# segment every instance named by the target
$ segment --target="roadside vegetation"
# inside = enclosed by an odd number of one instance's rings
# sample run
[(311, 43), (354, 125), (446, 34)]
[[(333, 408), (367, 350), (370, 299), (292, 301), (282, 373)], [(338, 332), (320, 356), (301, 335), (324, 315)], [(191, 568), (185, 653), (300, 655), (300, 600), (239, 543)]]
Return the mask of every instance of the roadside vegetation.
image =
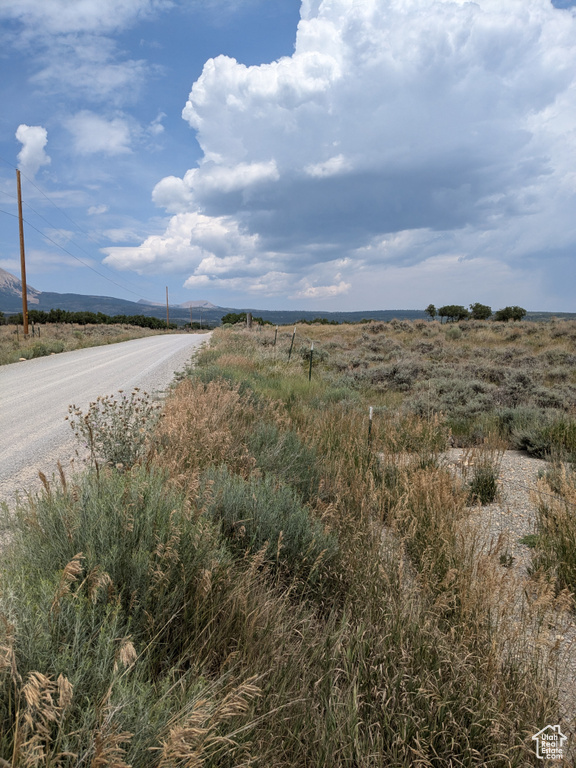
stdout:
[(87, 347), (120, 342), (157, 334), (162, 331), (123, 324), (117, 325), (52, 323), (45, 325), (29, 325), (28, 339), (23, 336), (22, 327), (17, 328), (13, 325), (0, 325), (0, 365), (17, 362), (22, 359), (29, 359)]
[[(498, 547), (486, 552), (467, 533), (471, 501), (492, 497), (501, 448), (530, 444), (534, 451), (572, 456), (574, 324), (392, 322), (355, 326), (299, 325), (289, 362), (292, 328), (219, 329), (157, 414), (141, 392), (94, 404), (86, 414), (71, 409), (73, 428), (91, 447), (91, 466), (83, 476), (44, 479), (44, 491), (3, 515), (11, 536), (0, 566), (0, 757), (10, 766), (169, 767), (350, 768), (471, 766), (501, 768), (538, 765), (531, 736), (545, 724), (559, 722), (553, 662), (547, 643), (546, 616), (554, 601), (543, 581), (521, 607), (510, 603)], [(440, 454), (456, 440), (477, 450), (482, 474), (460, 480), (444, 466)]]

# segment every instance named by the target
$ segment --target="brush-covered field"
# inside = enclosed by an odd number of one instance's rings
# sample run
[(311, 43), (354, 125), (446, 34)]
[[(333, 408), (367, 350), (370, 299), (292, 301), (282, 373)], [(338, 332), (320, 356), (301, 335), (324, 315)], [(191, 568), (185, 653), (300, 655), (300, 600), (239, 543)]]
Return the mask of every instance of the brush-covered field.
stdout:
[[(272, 329), (219, 329), (158, 412), (142, 393), (96, 402), (87, 413), (73, 413), (74, 430), (92, 446), (93, 463), (83, 476), (45, 479), (44, 493), (3, 514), (11, 537), (0, 564), (0, 758), (0, 766), (170, 767), (349, 768), (537, 765), (532, 734), (560, 719), (553, 657), (546, 630), (551, 605), (575, 589), (576, 569), (569, 566), (576, 528), (569, 512), (576, 493), (570, 467), (576, 445), (574, 415), (576, 324), (564, 321), (539, 324), (393, 322), (354, 326), (298, 326), (290, 361), (291, 328)], [(474, 476), (463, 481), (447, 468), (441, 453), (454, 443), (474, 447), (484, 471), (502, 447), (523, 447), (552, 459), (545, 482), (557, 500), (542, 504), (534, 554), (534, 588), (520, 606), (509, 599), (499, 549), (481, 550), (467, 525)], [(564, 510), (562, 538), (552, 520)]]
[(127, 325), (83, 325), (59, 323), (36, 325), (33, 332), (30, 324), (28, 338), (25, 337), (21, 327), (17, 328), (12, 325), (0, 325), (0, 365), (18, 362), (21, 358), (28, 359), (89, 347), (125, 341), (159, 333), (159, 331)]

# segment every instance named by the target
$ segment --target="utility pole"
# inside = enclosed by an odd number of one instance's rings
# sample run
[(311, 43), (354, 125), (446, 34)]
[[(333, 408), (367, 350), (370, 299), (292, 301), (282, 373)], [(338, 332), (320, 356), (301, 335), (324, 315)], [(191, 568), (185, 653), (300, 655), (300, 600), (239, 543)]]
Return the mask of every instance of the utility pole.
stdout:
[(25, 261), (25, 257), (24, 236), (23, 223), (22, 204), (20, 171), (16, 169), (17, 185), (18, 204), (19, 220), (20, 250), (21, 264), (21, 282), (22, 290), (23, 322), (23, 328), (24, 336), (28, 337), (28, 318), (27, 291)]
[(169, 311), (168, 292), (168, 288), (166, 285), (166, 301), (167, 325), (167, 329), (169, 329)]

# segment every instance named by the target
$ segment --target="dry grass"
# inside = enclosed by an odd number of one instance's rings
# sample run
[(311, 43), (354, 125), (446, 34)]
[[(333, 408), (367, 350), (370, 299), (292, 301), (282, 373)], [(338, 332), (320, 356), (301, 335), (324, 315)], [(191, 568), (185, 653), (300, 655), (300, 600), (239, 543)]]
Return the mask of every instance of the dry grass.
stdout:
[(134, 326), (122, 325), (99, 325), (48, 324), (35, 327), (35, 335), (32, 335), (32, 325), (27, 340), (24, 336), (21, 327), (17, 332), (15, 326), (9, 325), (0, 325), (0, 365), (17, 362), (22, 358), (28, 359), (82, 348), (120, 342), (157, 334), (163, 332)]
[[(413, 346), (451, 329), (424, 323), (361, 327), (305, 327), (290, 363), (286, 362), (290, 333), (281, 331), (277, 348), (272, 347), (273, 332), (217, 331), (191, 379), (182, 381), (169, 398), (147, 459), (127, 472), (108, 471), (46, 489), (40, 498), (24, 503), (16, 516), (14, 536), (0, 579), (0, 757), (24, 766), (24, 743), (51, 755), (38, 765), (227, 768), (236, 766), (344, 768), (474, 766), (517, 768), (537, 764), (531, 736), (548, 722), (557, 722), (558, 709), (545, 630), (551, 583), (541, 581), (520, 607), (511, 598), (509, 570), (500, 565), (500, 549), (482, 550), (468, 523), (467, 492), (437, 460), (450, 439), (445, 417), (433, 411), (422, 414), (392, 405), (406, 394), (354, 376), (354, 362), (374, 340)], [(63, 706), (58, 724), (34, 710), (31, 731), (19, 736), (24, 686), (34, 679), (46, 709)], [(310, 538), (331, 543), (330, 558), (317, 558), (309, 570)], [(307, 375), (308, 337), (321, 347), (311, 384)], [(499, 330), (478, 327), (485, 345), (497, 345)], [(62, 704), (55, 691), (59, 675), (69, 683)], [(371, 440), (368, 436), (368, 405), (376, 408)], [(463, 339), (446, 340), (457, 359)]]

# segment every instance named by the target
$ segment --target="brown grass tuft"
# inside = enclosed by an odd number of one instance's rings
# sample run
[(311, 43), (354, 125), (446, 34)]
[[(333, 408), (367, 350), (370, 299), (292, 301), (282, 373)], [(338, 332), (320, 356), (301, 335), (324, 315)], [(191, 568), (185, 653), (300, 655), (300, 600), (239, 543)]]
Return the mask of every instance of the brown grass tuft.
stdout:
[(78, 577), (82, 574), (83, 570), (81, 562), (84, 558), (83, 553), (78, 553), (73, 558), (65, 567), (62, 573), (58, 587), (51, 608), (51, 612), (56, 612), (59, 610), (60, 602), (64, 596), (70, 592), (71, 585), (78, 580)]
[(231, 690), (217, 703), (211, 700), (203, 699), (195, 702), (190, 713), (179, 722), (171, 727), (168, 737), (163, 743), (161, 759), (158, 768), (171, 768), (176, 765), (186, 768), (202, 768), (207, 759), (214, 759), (217, 754), (225, 750), (228, 756), (239, 747), (234, 732), (222, 735), (218, 732), (223, 724), (238, 716), (246, 714), (252, 701), (261, 695), (261, 689), (253, 683), (257, 678), (253, 677)]
[(179, 384), (172, 396), (167, 402), (157, 435), (157, 461), (168, 470), (172, 478), (186, 482), (188, 488), (199, 470), (214, 464), (218, 465), (225, 462), (243, 475), (248, 475), (253, 463), (243, 442), (243, 430), (255, 417), (254, 410), (241, 397), (238, 390), (221, 381), (213, 381), (205, 385), (197, 381), (185, 380)]

